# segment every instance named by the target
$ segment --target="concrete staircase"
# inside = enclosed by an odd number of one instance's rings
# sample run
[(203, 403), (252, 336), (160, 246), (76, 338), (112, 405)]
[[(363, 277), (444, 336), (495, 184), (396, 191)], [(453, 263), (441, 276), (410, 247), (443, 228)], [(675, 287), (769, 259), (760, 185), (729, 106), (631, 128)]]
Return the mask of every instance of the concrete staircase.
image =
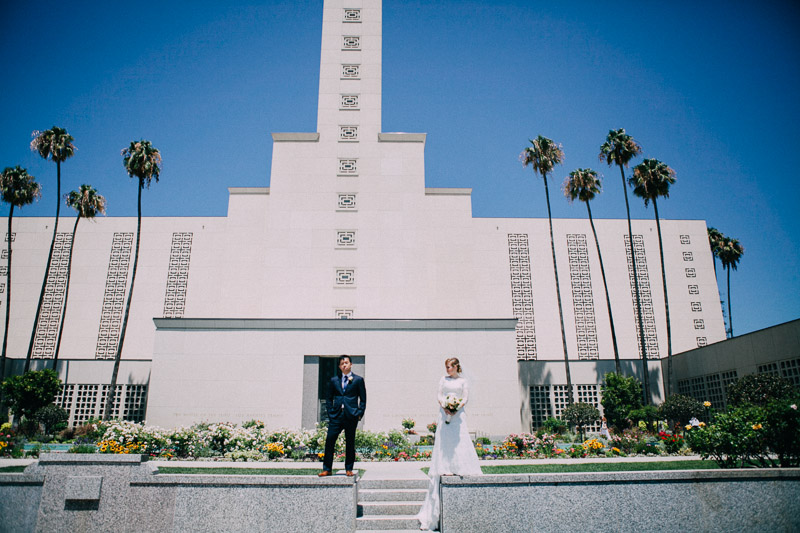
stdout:
[(419, 530), (419, 523), (414, 516), (419, 512), (426, 495), (428, 483), (427, 479), (360, 479), (358, 483), (358, 516), (356, 522), (356, 529), (361, 532), (378, 531), (382, 532)]

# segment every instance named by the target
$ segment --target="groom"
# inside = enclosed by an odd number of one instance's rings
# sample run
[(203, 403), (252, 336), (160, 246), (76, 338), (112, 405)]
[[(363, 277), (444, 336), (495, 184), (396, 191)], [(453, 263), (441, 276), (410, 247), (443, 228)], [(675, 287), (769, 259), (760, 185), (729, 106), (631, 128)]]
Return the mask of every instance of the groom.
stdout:
[(341, 375), (332, 377), (329, 383), (326, 398), (326, 402), (329, 422), (323, 464), (323, 471), (319, 473), (319, 477), (331, 476), (336, 439), (344, 430), (346, 443), (345, 468), (347, 476), (354, 476), (353, 470), (355, 461), (355, 436), (357, 424), (363, 416), (366, 406), (366, 391), (364, 379), (352, 373), (352, 363), (349, 355), (343, 355), (338, 358)]

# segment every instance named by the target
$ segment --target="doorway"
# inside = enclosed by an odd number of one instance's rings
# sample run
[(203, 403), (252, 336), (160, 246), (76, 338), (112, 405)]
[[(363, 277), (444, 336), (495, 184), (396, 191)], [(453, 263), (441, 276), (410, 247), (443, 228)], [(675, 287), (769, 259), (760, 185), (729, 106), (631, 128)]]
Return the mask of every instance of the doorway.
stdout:
[[(338, 365), (338, 359), (340, 355), (317, 355), (304, 357), (302, 425), (303, 429), (312, 429), (318, 424), (327, 423), (327, 413), (326, 400), (329, 380), (339, 374)], [(350, 355), (353, 366), (352, 371), (358, 375), (364, 377), (365, 363), (365, 355)]]

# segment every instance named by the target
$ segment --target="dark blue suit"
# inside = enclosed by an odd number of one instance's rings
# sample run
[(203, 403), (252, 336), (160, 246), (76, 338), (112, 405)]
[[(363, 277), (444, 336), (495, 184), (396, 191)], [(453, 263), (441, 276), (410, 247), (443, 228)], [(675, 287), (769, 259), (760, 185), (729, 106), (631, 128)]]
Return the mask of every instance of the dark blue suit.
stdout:
[(345, 470), (353, 470), (355, 459), (355, 435), (358, 422), (363, 416), (366, 408), (366, 391), (364, 378), (351, 373), (352, 379), (343, 390), (341, 376), (335, 376), (329, 381), (326, 402), (329, 422), (328, 427), (323, 465), (324, 470), (331, 472), (336, 440), (344, 430), (346, 443)]

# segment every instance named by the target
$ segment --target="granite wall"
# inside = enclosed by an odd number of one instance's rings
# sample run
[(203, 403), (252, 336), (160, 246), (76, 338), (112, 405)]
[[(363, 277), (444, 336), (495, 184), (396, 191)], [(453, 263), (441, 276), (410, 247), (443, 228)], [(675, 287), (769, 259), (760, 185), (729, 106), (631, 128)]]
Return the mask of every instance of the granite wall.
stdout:
[(448, 533), (541, 531), (545, 532), (584, 531), (634, 532), (675, 529), (685, 532), (800, 531), (800, 515), (795, 510), (800, 497), (800, 469), (753, 470), (574, 473), (570, 474), (495, 475), (464, 477), (444, 476), (440, 485), (442, 505), (442, 531)]

